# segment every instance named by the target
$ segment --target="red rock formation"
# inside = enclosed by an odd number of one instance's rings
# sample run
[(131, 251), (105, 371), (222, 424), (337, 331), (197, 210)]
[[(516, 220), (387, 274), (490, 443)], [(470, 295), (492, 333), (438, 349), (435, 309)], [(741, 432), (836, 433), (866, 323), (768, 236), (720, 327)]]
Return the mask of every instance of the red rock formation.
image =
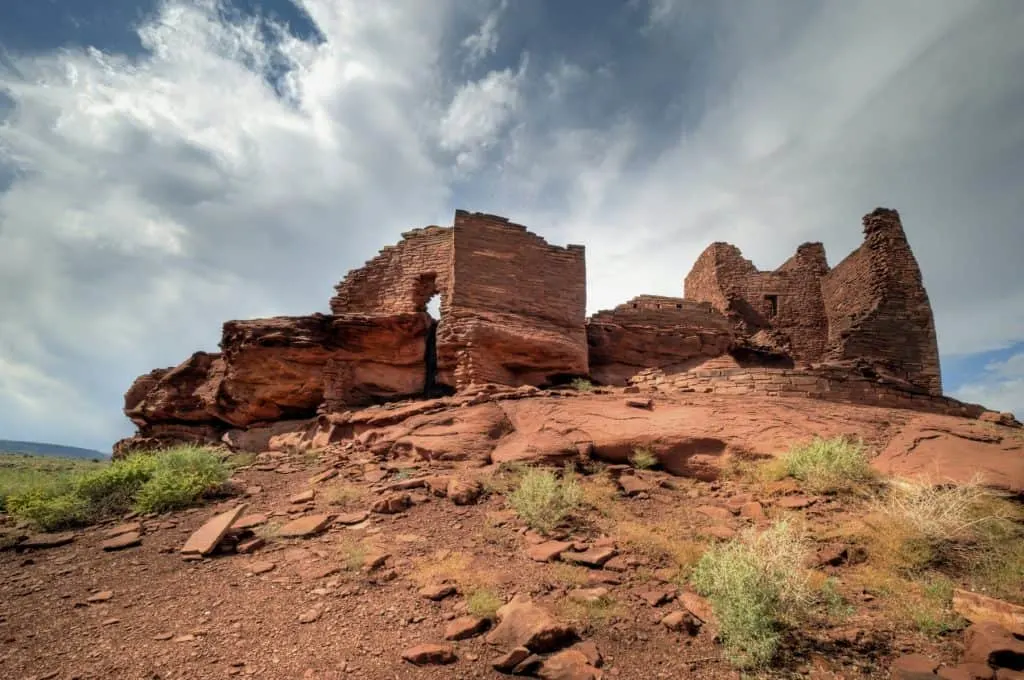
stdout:
[[(537, 389), (588, 374), (605, 384), (644, 386), (654, 391), (804, 397), (984, 418), (1012, 426), (1016, 420), (942, 397), (934, 323), (920, 274), (895, 211), (878, 209), (864, 218), (865, 244), (830, 271), (821, 244), (808, 243), (775, 272), (759, 272), (733, 245), (712, 243), (685, 279), (685, 299), (644, 295), (585, 320), (585, 267), (583, 246), (557, 247), (505, 218), (457, 210), (453, 226), (411, 230), (337, 285), (329, 314), (226, 322), (219, 353), (198, 352), (176, 368), (154, 371), (138, 378), (125, 395), (125, 413), (140, 428), (136, 436), (117, 444), (117, 453), (182, 441), (201, 443), (222, 441), (235, 448), (257, 449), (283, 442), (352, 440), (381, 455), (508, 460), (554, 460), (597, 452), (606, 460), (622, 460), (635, 445), (654, 446), (668, 470), (704, 475), (729, 445), (705, 427), (691, 428), (692, 413), (679, 414), (621, 403), (602, 405), (603, 415), (521, 404), (511, 409), (497, 403), (438, 415), (436, 402), (420, 402), (387, 411), (350, 409), (422, 395), (435, 385), (475, 395), (474, 384), (505, 385), (507, 400), (536, 395)], [(426, 312), (428, 300), (440, 295), (441, 320), (435, 323)]]
[(317, 314), (305, 317), (281, 317), (224, 323), (220, 354), (197, 353), (177, 367), (154, 371), (137, 379), (125, 396), (125, 412), (139, 428), (139, 435), (118, 445), (119, 454), (135, 448), (160, 446), (177, 441), (200, 443), (218, 442), (229, 427), (244, 428), (261, 423), (313, 417), (322, 404), (359, 404), (420, 395), (424, 389), (426, 336), (432, 321), (424, 313), (373, 317), (351, 315), (336, 317)]

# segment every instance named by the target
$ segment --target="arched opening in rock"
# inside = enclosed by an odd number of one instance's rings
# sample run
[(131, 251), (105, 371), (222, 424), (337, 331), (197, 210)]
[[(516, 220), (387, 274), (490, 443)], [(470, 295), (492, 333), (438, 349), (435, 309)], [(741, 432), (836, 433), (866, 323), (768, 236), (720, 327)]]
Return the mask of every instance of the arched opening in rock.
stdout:
[(431, 322), (426, 338), (424, 358), (425, 374), (423, 393), (424, 397), (431, 398), (450, 395), (454, 392), (449, 386), (438, 383), (437, 378), (438, 365), (437, 342), (438, 329), (443, 317), (442, 294), (438, 288), (435, 273), (427, 273), (420, 276), (415, 289), (417, 311), (430, 315)]

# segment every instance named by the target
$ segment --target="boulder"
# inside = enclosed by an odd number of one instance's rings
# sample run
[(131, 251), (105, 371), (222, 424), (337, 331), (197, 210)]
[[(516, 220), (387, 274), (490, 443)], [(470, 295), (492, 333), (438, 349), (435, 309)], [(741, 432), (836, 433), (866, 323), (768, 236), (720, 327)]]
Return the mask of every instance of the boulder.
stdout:
[(557, 650), (574, 640), (576, 633), (574, 628), (557, 620), (548, 611), (537, 605), (524, 595), (517, 595), (514, 599), (497, 610), (498, 625), (487, 636), (486, 640), (488, 644), (507, 648), (524, 647), (535, 653), (542, 653)]

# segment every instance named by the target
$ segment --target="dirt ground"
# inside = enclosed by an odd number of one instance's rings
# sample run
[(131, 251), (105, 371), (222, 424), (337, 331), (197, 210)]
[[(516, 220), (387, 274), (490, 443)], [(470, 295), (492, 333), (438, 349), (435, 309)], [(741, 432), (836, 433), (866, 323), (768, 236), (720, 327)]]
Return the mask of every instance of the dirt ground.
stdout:
[[(509, 510), (501, 473), (474, 467), (456, 473), (480, 477), (486, 490), (477, 503), (460, 506), (413, 485), (411, 507), (395, 514), (372, 513), (352, 526), (335, 522), (321, 534), (288, 540), (277, 535), (277, 528), (295, 515), (362, 513), (370, 508), (383, 484), (454, 472), (443, 466), (399, 462), (371, 464), (336, 450), (318, 457), (301, 453), (266, 455), (235, 473), (239, 494), (202, 507), (153, 517), (133, 517), (75, 532), (73, 541), (57, 547), (0, 551), (0, 677), (16, 680), (117, 678), (144, 679), (249, 677), (272, 679), (495, 678), (492, 662), (499, 653), (480, 636), (451, 643), (458, 661), (445, 666), (416, 666), (402, 659), (403, 650), (422, 643), (443, 643), (445, 626), (466, 612), (469, 599), (525, 593), (562, 620), (574, 623), (581, 639), (595, 643), (602, 656), (602, 673), (611, 678), (740, 678), (715, 641), (713, 626), (703, 625), (695, 635), (666, 628), (661, 619), (684, 606), (674, 597), (683, 590), (659, 547), (700, 549), (741, 529), (784, 517), (800, 518), (826, 554), (864, 514), (856, 501), (809, 495), (788, 480), (769, 484), (737, 477), (709, 483), (650, 471), (631, 471), (644, 488), (628, 497), (613, 484), (614, 473), (599, 467), (583, 479), (590, 508), (564, 537), (579, 549), (614, 543), (617, 556), (602, 569), (530, 559), (526, 551), (540, 540)], [(852, 552), (835, 566), (819, 565), (822, 575), (837, 575), (846, 613), (813, 621), (789, 635), (776, 677), (887, 678), (893, 657), (916, 651), (950, 663), (961, 653), (960, 631), (929, 635), (894, 622), (884, 596), (873, 595)], [(249, 555), (226, 550), (199, 560), (185, 559), (179, 549), (208, 518), (246, 502), (245, 515), (267, 513), (268, 521), (252, 531), (266, 543)], [(120, 521), (143, 523), (141, 545), (105, 552), (100, 545)], [(458, 593), (437, 602), (423, 597), (421, 587), (445, 580), (458, 587)], [(608, 588), (598, 605), (579, 604), (568, 594), (577, 588)], [(313, 484), (310, 478), (326, 469), (338, 469), (337, 478)], [(313, 488), (318, 492), (312, 502), (291, 502), (292, 495)], [(763, 519), (737, 510), (756, 501), (766, 513)], [(668, 601), (651, 604), (660, 588)]]

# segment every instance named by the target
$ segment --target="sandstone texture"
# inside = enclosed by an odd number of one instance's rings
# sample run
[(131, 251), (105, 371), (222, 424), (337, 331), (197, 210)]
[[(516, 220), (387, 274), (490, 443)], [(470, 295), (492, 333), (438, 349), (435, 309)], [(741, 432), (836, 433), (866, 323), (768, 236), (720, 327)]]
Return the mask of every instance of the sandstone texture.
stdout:
[[(674, 416), (646, 394), (630, 398), (631, 414), (602, 403), (608, 414), (564, 414), (584, 421), (547, 428), (529, 424), (547, 407), (539, 397), (584, 377), (606, 390), (611, 386), (652, 393), (808, 398), (986, 420), (998, 428), (1020, 428), (1015, 417), (943, 397), (934, 321), (921, 274), (896, 211), (878, 208), (863, 218), (864, 242), (832, 269), (820, 243), (805, 243), (776, 271), (759, 271), (732, 244), (712, 243), (685, 277), (683, 298), (643, 295), (586, 319), (586, 256), (582, 245), (554, 246), (524, 227), (494, 215), (456, 211), (452, 225), (414, 229), (338, 282), (328, 314), (233, 321), (224, 323), (219, 353), (197, 352), (176, 367), (155, 370), (136, 379), (125, 395), (124, 412), (138, 428), (137, 435), (115, 444), (115, 456), (179, 443), (222, 444), (234, 450), (258, 452), (300, 445), (316, 448), (354, 438), (375, 452), (400, 450), (422, 459), (556, 462), (596, 447), (606, 459), (647, 436), (640, 428), (669, 424), (659, 445), (666, 466), (681, 474), (712, 464), (722, 453), (724, 439), (697, 420), (670, 444)], [(485, 402), (441, 417), (411, 401), (470, 394)], [(485, 397), (512, 388), (517, 400), (538, 396), (536, 407), (508, 406)], [(925, 447), (941, 458), (941, 436), (922, 434)], [(879, 463), (900, 470), (914, 462), (889, 458)], [(371, 407), (405, 401), (401, 408), (382, 414)], [(440, 320), (427, 313), (429, 301), (440, 300)]]

